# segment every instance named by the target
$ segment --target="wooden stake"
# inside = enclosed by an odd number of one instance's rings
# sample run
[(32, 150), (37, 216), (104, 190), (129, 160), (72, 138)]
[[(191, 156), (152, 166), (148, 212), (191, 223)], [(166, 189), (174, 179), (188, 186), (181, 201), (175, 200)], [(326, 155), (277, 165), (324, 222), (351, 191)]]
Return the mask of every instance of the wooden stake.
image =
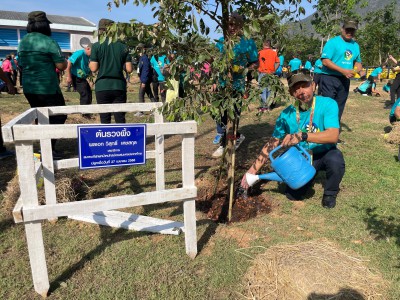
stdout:
[(230, 140), (229, 143), (231, 147), (230, 152), (231, 150), (231, 162), (229, 166), (230, 166), (228, 174), (229, 194), (229, 201), (228, 218), (228, 222), (230, 222), (232, 217), (232, 211), (234, 196), (234, 184), (235, 164), (235, 152), (237, 128), (237, 117), (236, 117), (232, 124), (233, 134), (234, 137), (233, 140)]

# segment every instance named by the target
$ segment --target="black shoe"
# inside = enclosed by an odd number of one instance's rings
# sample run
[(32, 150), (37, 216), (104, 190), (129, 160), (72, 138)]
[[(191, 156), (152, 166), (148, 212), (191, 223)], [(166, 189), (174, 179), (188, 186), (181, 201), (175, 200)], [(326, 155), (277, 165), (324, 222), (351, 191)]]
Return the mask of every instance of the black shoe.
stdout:
[(347, 143), (343, 140), (339, 139), (338, 138), (337, 144), (343, 144), (343, 145)]
[(325, 208), (330, 209), (335, 207), (336, 205), (336, 195), (323, 195), (322, 202), (322, 206)]

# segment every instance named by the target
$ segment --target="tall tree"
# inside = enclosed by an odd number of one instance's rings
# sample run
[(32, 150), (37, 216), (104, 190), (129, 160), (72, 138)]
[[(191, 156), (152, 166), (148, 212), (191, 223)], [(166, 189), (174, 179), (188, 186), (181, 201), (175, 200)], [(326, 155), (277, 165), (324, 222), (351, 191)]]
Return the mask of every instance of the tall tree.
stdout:
[[(261, 36), (266, 35), (279, 25), (279, 19), (285, 18), (289, 20), (296, 18), (306, 11), (300, 6), (301, 0), (257, 0), (253, 1), (237, 0), (133, 0), (134, 6), (145, 5), (152, 5), (153, 17), (159, 20), (150, 30), (148, 26), (138, 23), (133, 19), (130, 24), (116, 24), (109, 28), (107, 35), (113, 40), (132, 35), (137, 37), (139, 41), (151, 37), (158, 53), (169, 53), (174, 52), (176, 58), (171, 64), (170, 77), (181, 81), (181, 86), (184, 86), (185, 96), (179, 97), (173, 101), (164, 105), (163, 111), (169, 121), (192, 119), (199, 120), (208, 112), (217, 122), (223, 111), (227, 110), (228, 114), (227, 134), (232, 134), (237, 129), (235, 125), (239, 117), (235, 108), (235, 104), (241, 105), (243, 109), (248, 109), (250, 102), (259, 101), (259, 91), (258, 86), (248, 85), (246, 98), (236, 92), (230, 79), (233, 68), (234, 48), (238, 38), (229, 34), (228, 27), (229, 16), (235, 10), (246, 17), (243, 29), (243, 35), (247, 38), (253, 35)], [(231, 203), (233, 194), (234, 175), (235, 139), (228, 139), (227, 153), (228, 181), (230, 185)], [(208, 36), (214, 26), (222, 33), (224, 51), (220, 52), (215, 46), (215, 40), (207, 44), (200, 36)], [(284, 89), (279, 79), (274, 76), (266, 76), (262, 84), (270, 86), (271, 90), (279, 95), (283, 95)], [(211, 74), (207, 77), (193, 78), (192, 74), (201, 73), (202, 63), (206, 61), (212, 61), (211, 68)], [(114, 5), (118, 8), (121, 4), (126, 5), (130, 0), (115, 0), (108, 4), (110, 8)], [(226, 82), (225, 87), (212, 92), (209, 87), (222, 81)], [(245, 75), (249, 70), (245, 68), (241, 71)], [(101, 36), (100, 41), (104, 40), (106, 36)], [(289, 8), (279, 9), (284, 5)]]
[(395, 56), (400, 55), (400, 24), (396, 18), (396, 3), (393, 2), (382, 9), (368, 13), (363, 22), (365, 25), (358, 34), (358, 39), (362, 52), (362, 56), (364, 64), (374, 66), (378, 65), (385, 62), (389, 53)]

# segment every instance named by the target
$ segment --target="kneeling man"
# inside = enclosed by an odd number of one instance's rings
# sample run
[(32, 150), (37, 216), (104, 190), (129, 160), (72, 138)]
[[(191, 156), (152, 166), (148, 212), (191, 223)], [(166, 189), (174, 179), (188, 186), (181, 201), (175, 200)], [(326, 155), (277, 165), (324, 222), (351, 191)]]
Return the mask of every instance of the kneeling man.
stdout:
[[(327, 97), (319, 96), (315, 95), (315, 84), (310, 76), (302, 73), (292, 74), (288, 79), (289, 92), (296, 99), (295, 103), (283, 110), (277, 120), (272, 137), (265, 145), (258, 157), (247, 172), (255, 175), (267, 161), (271, 151), (280, 144), (283, 147), (289, 147), (300, 143), (306, 149), (312, 152), (313, 160), (313, 165), (317, 171), (322, 170), (326, 170), (326, 179), (322, 201), (323, 208), (334, 208), (336, 204), (336, 198), (339, 191), (339, 186), (345, 172), (345, 164), (343, 156), (341, 152), (336, 146), (339, 136), (339, 129), (338, 106), (335, 100)], [(298, 190), (294, 190), (287, 186), (285, 194), (289, 200), (302, 200), (313, 180)], [(249, 185), (244, 174), (241, 183), (242, 188), (248, 189)]]

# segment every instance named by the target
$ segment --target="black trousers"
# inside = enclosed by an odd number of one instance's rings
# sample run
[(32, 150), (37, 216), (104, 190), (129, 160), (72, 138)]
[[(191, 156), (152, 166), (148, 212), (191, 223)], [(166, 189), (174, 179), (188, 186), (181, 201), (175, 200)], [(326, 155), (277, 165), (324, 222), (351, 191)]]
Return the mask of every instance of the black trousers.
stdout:
[(392, 85), (391, 86), (390, 91), (391, 103), (394, 104), (396, 100), (400, 97), (400, 73), (398, 73), (393, 81)]
[(317, 93), (318, 95), (322, 94), (320, 92), (320, 88), (319, 84), (320, 84), (321, 73), (314, 73), (313, 77), (313, 81), (314, 81), (317, 88)]
[(87, 80), (82, 78), (78, 78), (77, 76), (76, 81), (76, 89), (77, 91), (80, 95), (80, 105), (88, 105), (92, 104), (92, 93), (91, 88)]
[[(313, 155), (313, 165), (317, 172), (321, 170), (326, 170), (326, 180), (324, 188), (324, 195), (337, 195), (339, 191), (339, 186), (341, 182), (345, 172), (345, 163), (343, 155), (341, 151), (336, 148), (332, 148), (326, 152)], [(305, 194), (312, 185), (314, 180), (312, 180), (300, 189), (294, 190), (287, 186), (286, 189), (286, 195), (289, 199), (302, 200)]]
[(71, 74), (72, 83), (68, 84), (68, 85), (67, 89), (69, 92), (72, 86), (74, 92), (75, 91), (77, 90), (77, 82), (76, 84), (77, 77), (73, 74)]
[[(126, 91), (122, 90), (111, 90), (109, 91), (100, 91), (96, 92), (96, 99), (98, 104), (111, 104), (126, 103), (127, 101), (127, 96)], [(127, 113), (123, 112), (117, 112), (113, 113), (115, 121), (115, 123), (126, 123), (125, 114)], [(111, 113), (100, 113), (100, 117), (101, 123), (106, 124), (110, 124), (111, 122)]]
[(319, 90), (324, 97), (329, 97), (333, 99), (337, 102), (339, 109), (339, 122), (342, 116), (349, 93), (350, 81), (349, 79), (343, 76), (335, 76), (331, 75), (321, 74), (319, 82)]
[[(36, 107), (59, 106), (65, 106), (65, 101), (62, 93), (52, 94), (32, 94), (24, 93), (25, 96), (29, 103), (32, 108)], [(68, 116), (64, 115), (55, 115), (49, 117), (49, 123), (52, 124), (64, 124)]]
[(156, 102), (159, 102), (159, 98), (161, 97), (161, 101), (164, 102), (165, 102), (166, 98), (166, 91), (167, 93), (166, 83), (164, 82), (160, 82), (156, 81), (158, 82), (152, 82), (152, 86), (153, 90), (154, 98)]
[(142, 87), (142, 84), (144, 83), (141, 83), (139, 91), (139, 103), (144, 103), (145, 101), (144, 97), (146, 93), (149, 98), (150, 98), (151, 102), (155, 102), (155, 101), (151, 87), (151, 83), (149, 82), (147, 83), (145, 83), (145, 87)]
[[(36, 107), (59, 106), (65, 106), (65, 101), (62, 93), (50, 94), (32, 94), (24, 93), (25, 96), (29, 103), (32, 108)], [(52, 124), (64, 124), (68, 116), (64, 115), (55, 115), (49, 117), (49, 123)], [(52, 140), (52, 147), (54, 151), (55, 149), (55, 145), (57, 140), (53, 139)]]
[(153, 81), (151, 85), (152, 85), (152, 89), (155, 101), (158, 102), (159, 102), (159, 87), (160, 85), (158, 81)]

